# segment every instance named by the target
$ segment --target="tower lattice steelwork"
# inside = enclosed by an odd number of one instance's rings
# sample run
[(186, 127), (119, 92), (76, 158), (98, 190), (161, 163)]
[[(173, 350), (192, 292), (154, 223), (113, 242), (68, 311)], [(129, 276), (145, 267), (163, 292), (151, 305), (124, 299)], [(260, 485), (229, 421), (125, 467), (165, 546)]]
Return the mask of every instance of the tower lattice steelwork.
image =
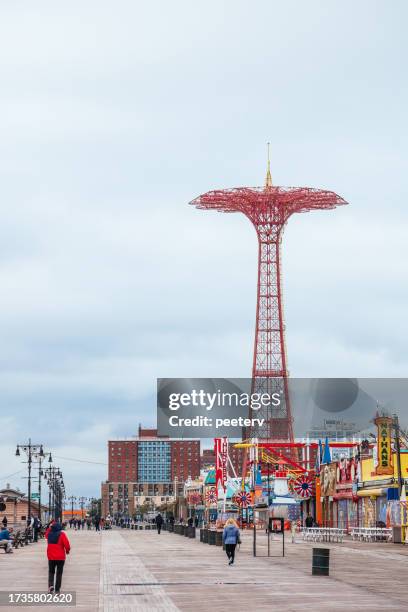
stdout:
[(265, 419), (264, 426), (246, 432), (247, 437), (255, 437), (265, 440), (293, 440), (292, 418), (287, 379), (288, 375), (287, 366), (281, 284), (281, 260), (280, 247), (284, 226), (292, 214), (322, 209), (332, 209), (337, 206), (347, 204), (341, 197), (331, 191), (302, 187), (297, 188), (273, 186), (270, 168), (269, 153), (268, 149), (268, 163), (265, 187), (243, 187), (210, 191), (194, 199), (191, 204), (201, 209), (213, 209), (224, 213), (241, 212), (252, 222), (258, 237), (258, 274), (256, 320), (252, 378), (252, 392), (273, 394), (278, 391), (283, 399), (278, 407), (261, 408), (256, 414), (257, 418)]

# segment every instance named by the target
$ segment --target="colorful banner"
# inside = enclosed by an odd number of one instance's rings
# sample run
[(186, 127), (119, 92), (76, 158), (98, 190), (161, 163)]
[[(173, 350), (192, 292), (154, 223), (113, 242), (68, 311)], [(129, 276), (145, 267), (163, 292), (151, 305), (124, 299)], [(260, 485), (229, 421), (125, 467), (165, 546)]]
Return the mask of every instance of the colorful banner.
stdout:
[(331, 463), (322, 465), (320, 476), (321, 494), (326, 497), (334, 496), (336, 492), (336, 481), (337, 463)]
[(227, 478), (228, 456), (228, 440), (227, 436), (222, 438), (214, 438), (214, 451), (216, 459), (216, 487), (218, 488), (220, 483), (225, 493), (226, 489)]
[(310, 475), (301, 475), (296, 478), (292, 484), (294, 492), (300, 499), (305, 500), (310, 499), (314, 495), (315, 491), (315, 480), (314, 476)]
[(203, 500), (203, 496), (200, 493), (196, 492), (192, 492), (187, 494), (187, 501), (189, 505), (198, 505), (202, 504)]
[(240, 491), (233, 497), (233, 501), (238, 505), (244, 507), (242, 508), (246, 508), (249, 506), (253, 505), (253, 501), (252, 494), (249, 492), (244, 491)]
[(206, 504), (209, 505), (216, 505), (218, 500), (217, 491), (216, 487), (211, 487), (207, 489), (205, 496)]
[(377, 427), (377, 457), (376, 475), (394, 475), (394, 470), (392, 456), (391, 435), (393, 420), (391, 417), (379, 416), (374, 421)]

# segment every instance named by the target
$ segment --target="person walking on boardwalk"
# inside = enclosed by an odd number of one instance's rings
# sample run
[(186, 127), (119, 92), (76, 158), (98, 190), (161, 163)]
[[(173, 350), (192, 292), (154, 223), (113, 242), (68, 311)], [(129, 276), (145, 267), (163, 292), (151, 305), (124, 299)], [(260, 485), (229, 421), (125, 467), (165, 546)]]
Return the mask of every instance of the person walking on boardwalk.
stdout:
[(309, 513), (306, 518), (305, 523), (306, 528), (312, 528), (314, 524), (314, 520), (311, 514)]
[(163, 523), (163, 518), (159, 511), (155, 519), (155, 520), (157, 528), (157, 533), (160, 534)]
[(38, 538), (42, 525), (40, 520), (38, 516), (37, 516), (33, 518), (33, 538), (34, 542), (38, 542)]
[(241, 543), (240, 534), (237, 523), (234, 519), (230, 518), (226, 521), (223, 533), (223, 543), (225, 546), (226, 553), (229, 560), (229, 565), (233, 565), (235, 558), (235, 553), (236, 545)]
[(62, 528), (61, 523), (54, 523), (49, 529), (46, 537), (48, 542), (47, 551), (48, 565), (49, 569), (48, 576), (48, 585), (50, 593), (59, 593), (61, 587), (62, 577), (66, 556), (70, 551), (71, 547), (68, 538)]

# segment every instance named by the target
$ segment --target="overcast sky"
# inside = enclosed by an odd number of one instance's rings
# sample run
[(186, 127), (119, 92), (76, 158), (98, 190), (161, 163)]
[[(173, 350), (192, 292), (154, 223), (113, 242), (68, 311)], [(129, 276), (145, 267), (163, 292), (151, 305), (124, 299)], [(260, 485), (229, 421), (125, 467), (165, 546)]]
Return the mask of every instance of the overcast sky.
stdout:
[(284, 294), (289, 369), (292, 376), (406, 376), (408, 370), (407, 287), (407, 107), (407, 4), (404, 0), (214, 1), (71, 1), (67, 3), (18, 1), (0, 4), (0, 343), (0, 487), (7, 482), (24, 488), (23, 473), (7, 476), (25, 467), (13, 456), (15, 444), (30, 437), (52, 449), (65, 475), (69, 495), (97, 495), (107, 467), (67, 459), (107, 462), (106, 439), (135, 433), (139, 422), (154, 425), (156, 377), (250, 376), (255, 316), (257, 243), (254, 230), (243, 216), (200, 211), (188, 206), (189, 200), (210, 189), (264, 183), (266, 142), (270, 140), (273, 183), (334, 189), (351, 204), (347, 207), (292, 217), (286, 229), (283, 247)]

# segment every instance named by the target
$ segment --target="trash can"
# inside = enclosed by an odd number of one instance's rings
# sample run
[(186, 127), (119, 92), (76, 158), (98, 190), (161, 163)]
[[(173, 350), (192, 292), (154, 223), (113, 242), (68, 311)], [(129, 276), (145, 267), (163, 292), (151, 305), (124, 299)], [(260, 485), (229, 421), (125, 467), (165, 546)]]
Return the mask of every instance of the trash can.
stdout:
[(223, 531), (218, 530), (217, 532), (216, 530), (216, 546), (222, 546), (223, 544)]
[(194, 526), (190, 526), (192, 527), (189, 527), (188, 536), (189, 538), (194, 539), (196, 538), (196, 528)]
[(392, 529), (392, 539), (393, 543), (400, 544), (402, 543), (402, 528), (400, 527), (395, 527), (395, 525)]
[(201, 531), (203, 531), (203, 543), (208, 543), (208, 539), (209, 535), (208, 537), (209, 530), (205, 528)]
[(216, 543), (216, 533), (218, 533), (214, 530), (209, 530), (208, 533), (208, 544), (213, 545), (217, 544)]
[(329, 565), (330, 549), (324, 548), (313, 548), (312, 571), (312, 575), (329, 576)]

